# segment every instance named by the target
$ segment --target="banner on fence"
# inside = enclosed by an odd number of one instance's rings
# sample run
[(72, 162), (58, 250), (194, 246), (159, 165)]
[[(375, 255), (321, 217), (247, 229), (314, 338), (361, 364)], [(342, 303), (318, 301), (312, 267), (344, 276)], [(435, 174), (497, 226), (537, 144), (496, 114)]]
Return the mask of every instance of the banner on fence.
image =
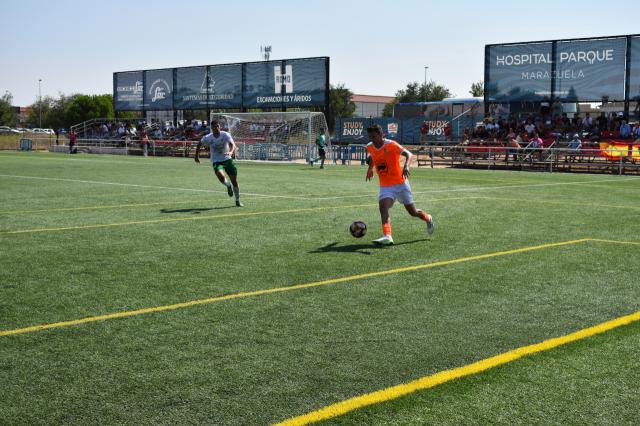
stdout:
[(215, 109), (322, 107), (327, 105), (329, 94), (329, 57), (324, 57), (236, 64), (214, 65), (158, 70), (123, 72), (114, 73), (113, 82), (114, 106), (117, 111), (128, 110)]

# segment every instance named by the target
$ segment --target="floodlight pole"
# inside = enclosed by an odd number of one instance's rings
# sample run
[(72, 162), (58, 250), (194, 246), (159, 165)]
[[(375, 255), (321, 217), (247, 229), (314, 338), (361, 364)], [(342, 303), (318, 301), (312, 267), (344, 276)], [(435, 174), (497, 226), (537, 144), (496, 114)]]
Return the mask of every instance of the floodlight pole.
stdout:
[(424, 102), (428, 101), (427, 100), (427, 71), (429, 67), (425, 65), (424, 70)]
[(39, 128), (42, 128), (42, 108), (41, 101), (42, 103), (41, 92), (41, 83), (42, 79), (40, 79), (38, 80), (39, 86)]

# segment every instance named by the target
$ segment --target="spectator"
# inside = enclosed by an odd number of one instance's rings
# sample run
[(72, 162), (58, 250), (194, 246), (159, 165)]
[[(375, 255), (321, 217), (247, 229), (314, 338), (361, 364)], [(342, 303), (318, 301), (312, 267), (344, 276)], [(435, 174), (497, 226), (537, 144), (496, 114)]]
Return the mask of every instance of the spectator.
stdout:
[(70, 154), (78, 153), (77, 152), (77, 148), (76, 150), (75, 145), (77, 138), (77, 134), (75, 130), (76, 129), (72, 129), (70, 134), (69, 137), (69, 150)]
[(597, 125), (598, 129), (599, 127), (600, 132), (603, 132), (608, 130), (608, 121), (606, 117), (604, 112), (601, 112), (600, 116), (596, 119)]
[(553, 117), (559, 117), (562, 115), (563, 111), (563, 106), (560, 100), (556, 99), (553, 103), (551, 108)]
[(536, 129), (536, 131), (533, 132), (533, 136), (530, 140), (530, 147), (533, 148), (542, 148), (543, 146), (543, 142)]
[(542, 101), (541, 100), (540, 107), (540, 113), (544, 120), (545, 119), (550, 115), (551, 110), (549, 98), (546, 95)]
[(537, 134), (536, 127), (533, 123), (529, 122), (525, 125), (525, 130), (529, 135), (533, 135), (535, 131)]
[(569, 150), (575, 150), (573, 151), (581, 149), (582, 145), (582, 141), (581, 141), (579, 136), (577, 133), (573, 135), (573, 139), (570, 142), (568, 146)]
[(620, 130), (620, 136), (622, 139), (626, 139), (631, 138), (632, 134), (631, 130), (631, 126), (625, 121), (627, 120), (623, 120), (621, 121)]
[(148, 155), (149, 138), (146, 131), (144, 130), (142, 130), (141, 138), (141, 142), (143, 150), (143, 154), (146, 158)]
[(522, 138), (519, 134), (516, 135), (511, 128), (508, 135), (507, 147), (508, 147), (506, 156), (506, 160), (508, 163), (510, 154), (513, 155), (513, 161), (517, 161), (519, 152), (521, 148), (523, 142)]

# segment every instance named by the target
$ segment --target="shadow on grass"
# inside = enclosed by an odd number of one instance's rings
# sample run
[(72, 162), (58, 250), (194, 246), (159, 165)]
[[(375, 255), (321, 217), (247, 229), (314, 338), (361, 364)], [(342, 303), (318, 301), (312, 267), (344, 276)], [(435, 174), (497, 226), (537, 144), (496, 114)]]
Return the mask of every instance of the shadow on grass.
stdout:
[(235, 206), (230, 205), (228, 206), (215, 207), (207, 208), (195, 208), (173, 209), (161, 209), (160, 212), (165, 214), (170, 213), (189, 213), (198, 214), (202, 212), (231, 208), (235, 208)]
[(337, 242), (331, 243), (312, 251), (307, 252), (312, 254), (336, 252), (343, 253), (355, 253), (369, 255), (373, 253), (366, 250), (376, 250), (392, 248), (394, 246), (398, 246), (417, 243), (427, 241), (430, 239), (425, 238), (409, 241), (396, 243), (390, 246), (377, 245), (372, 242), (359, 244), (341, 245)]

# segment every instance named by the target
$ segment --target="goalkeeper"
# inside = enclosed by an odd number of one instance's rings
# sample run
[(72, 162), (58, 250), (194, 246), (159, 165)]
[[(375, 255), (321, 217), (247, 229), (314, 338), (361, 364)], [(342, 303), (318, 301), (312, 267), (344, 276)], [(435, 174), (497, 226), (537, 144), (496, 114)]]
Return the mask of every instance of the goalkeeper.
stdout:
[(318, 148), (318, 152), (319, 156), (315, 158), (310, 160), (310, 165), (313, 166), (314, 162), (321, 161), (320, 165), (320, 169), (323, 169), (326, 156), (325, 147), (326, 142), (325, 135), (325, 129), (321, 128), (318, 136), (315, 141), (316, 145)]

